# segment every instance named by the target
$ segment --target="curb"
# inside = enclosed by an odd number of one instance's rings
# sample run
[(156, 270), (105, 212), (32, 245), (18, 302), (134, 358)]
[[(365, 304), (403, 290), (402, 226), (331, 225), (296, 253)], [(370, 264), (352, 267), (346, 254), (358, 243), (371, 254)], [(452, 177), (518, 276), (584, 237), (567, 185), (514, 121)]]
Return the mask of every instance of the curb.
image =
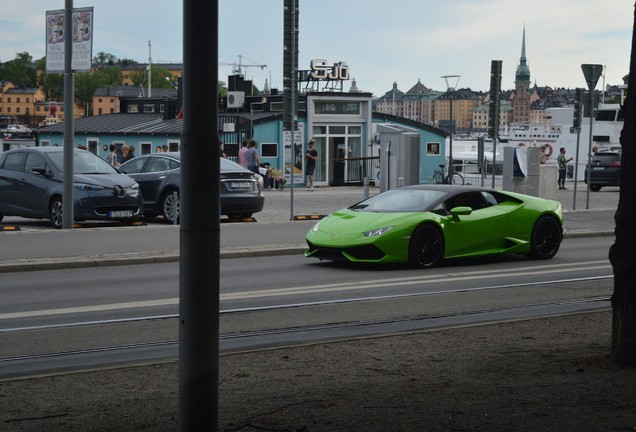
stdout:
[[(164, 251), (138, 252), (90, 255), (71, 257), (28, 259), (18, 259), (0, 262), (0, 273), (63, 269), (69, 269), (147, 264), (178, 262), (180, 257), (178, 250)], [(305, 244), (288, 244), (273, 246), (251, 246), (229, 247), (220, 249), (220, 258), (225, 259), (274, 256), (303, 254), (307, 247)], [(604, 230), (581, 229), (566, 232), (565, 238), (606, 237), (615, 235), (614, 230)]]
[[(43, 270), (72, 269), (83, 268), (165, 263), (178, 262), (180, 257), (178, 249), (168, 251), (137, 252), (123, 253), (90, 255), (70, 257), (30, 259), (18, 259), (0, 262), (0, 273), (36, 271)], [(288, 245), (279, 245), (274, 248), (266, 246), (232, 247), (222, 248), (220, 252), (220, 259), (226, 259), (252, 257), (277, 256), (301, 254), (308, 248), (305, 244), (292, 244)]]

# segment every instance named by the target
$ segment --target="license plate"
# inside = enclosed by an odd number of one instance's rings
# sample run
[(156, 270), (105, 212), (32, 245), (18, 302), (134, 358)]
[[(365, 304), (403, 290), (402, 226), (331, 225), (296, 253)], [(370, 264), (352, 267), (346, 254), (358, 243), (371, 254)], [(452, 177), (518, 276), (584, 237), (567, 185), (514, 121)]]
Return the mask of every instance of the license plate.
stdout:
[(244, 182), (238, 181), (234, 181), (230, 183), (230, 187), (233, 189), (251, 189), (252, 187), (252, 183), (243, 181)]
[(133, 216), (133, 212), (131, 211), (110, 211), (108, 214), (110, 218), (128, 218)]
[(604, 170), (604, 167), (593, 167), (592, 170), (595, 171), (600, 171)]

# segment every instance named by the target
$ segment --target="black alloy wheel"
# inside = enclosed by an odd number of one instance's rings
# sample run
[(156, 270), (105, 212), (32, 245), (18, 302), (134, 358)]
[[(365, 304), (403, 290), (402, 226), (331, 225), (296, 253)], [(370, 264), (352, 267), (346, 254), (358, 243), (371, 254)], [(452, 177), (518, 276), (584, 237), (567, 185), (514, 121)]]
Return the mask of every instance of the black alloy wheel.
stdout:
[(409, 243), (409, 262), (411, 266), (418, 268), (427, 268), (436, 266), (441, 262), (444, 256), (445, 245), (443, 236), (439, 229), (434, 226), (429, 224), (425, 224), (417, 227), (411, 236)]
[(562, 230), (560, 224), (553, 217), (547, 216), (543, 216), (538, 219), (533, 228), (531, 240), (531, 249), (530, 256), (535, 259), (550, 259), (555, 256), (559, 249), (562, 238)]

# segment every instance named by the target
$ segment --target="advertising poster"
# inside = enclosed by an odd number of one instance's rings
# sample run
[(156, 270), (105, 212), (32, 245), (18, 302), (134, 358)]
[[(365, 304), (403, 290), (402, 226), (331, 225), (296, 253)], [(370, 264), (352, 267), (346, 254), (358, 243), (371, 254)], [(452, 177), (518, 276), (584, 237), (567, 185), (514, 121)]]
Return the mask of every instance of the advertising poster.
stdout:
[(298, 130), (294, 132), (293, 151), (292, 150), (292, 136), (291, 131), (283, 131), (284, 145), (284, 164), (285, 168), (284, 173), (288, 185), (291, 185), (291, 173), (293, 172), (294, 177), (293, 184), (304, 184), (304, 157), (303, 149), (305, 145), (304, 141), (304, 123), (298, 123)]
[[(93, 15), (93, 7), (86, 8), (74, 8), (72, 14), (72, 32), (70, 36), (72, 39), (72, 57), (71, 70), (79, 72), (90, 72), (92, 65)], [(64, 58), (65, 50), (64, 43), (67, 36), (65, 34), (65, 17), (64, 10), (46, 11), (46, 67), (47, 73), (64, 73)]]

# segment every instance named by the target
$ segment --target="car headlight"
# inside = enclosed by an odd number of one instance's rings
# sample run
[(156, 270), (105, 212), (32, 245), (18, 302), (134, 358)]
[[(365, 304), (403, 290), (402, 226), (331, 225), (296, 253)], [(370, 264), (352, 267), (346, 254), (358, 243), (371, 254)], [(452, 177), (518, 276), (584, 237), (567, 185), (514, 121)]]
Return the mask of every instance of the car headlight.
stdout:
[(312, 228), (311, 231), (314, 232), (314, 233), (319, 231), (320, 222), (316, 223)]
[(395, 227), (393, 226), (387, 226), (389, 227), (385, 227), (371, 230), (363, 233), (365, 237), (372, 237), (381, 235), (387, 232), (393, 228)]
[(74, 183), (74, 187), (80, 190), (91, 191), (103, 190), (105, 188), (102, 186), (89, 184), (83, 183)]

